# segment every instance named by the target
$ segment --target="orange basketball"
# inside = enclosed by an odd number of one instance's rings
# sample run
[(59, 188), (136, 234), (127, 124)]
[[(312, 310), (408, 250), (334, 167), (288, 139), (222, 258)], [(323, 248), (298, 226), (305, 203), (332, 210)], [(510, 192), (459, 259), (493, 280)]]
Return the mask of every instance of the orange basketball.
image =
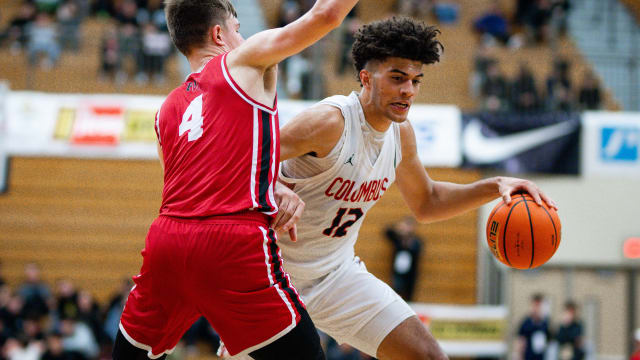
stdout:
[(545, 263), (553, 256), (559, 245), (561, 237), (561, 224), (556, 211), (543, 202), (541, 206), (537, 205), (529, 194), (513, 194), (511, 205), (507, 206), (503, 200), (495, 206), (488, 219), (486, 229), (487, 240), (489, 248), (495, 257), (504, 264), (517, 269), (528, 269), (537, 267)]

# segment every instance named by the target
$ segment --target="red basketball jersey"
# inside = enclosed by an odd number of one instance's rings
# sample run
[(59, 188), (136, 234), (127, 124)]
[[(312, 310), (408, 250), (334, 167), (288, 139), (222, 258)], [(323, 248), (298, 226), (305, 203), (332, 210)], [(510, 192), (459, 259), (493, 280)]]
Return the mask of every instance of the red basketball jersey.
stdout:
[(224, 54), (209, 61), (200, 72), (191, 74), (183, 85), (171, 92), (157, 113), (155, 128), (163, 153), (165, 169), (161, 215), (192, 218), (234, 213), (250, 209), (272, 215), (277, 212), (273, 191), (279, 168), (279, 125), (276, 103), (271, 107), (259, 103), (247, 95), (230, 76)]

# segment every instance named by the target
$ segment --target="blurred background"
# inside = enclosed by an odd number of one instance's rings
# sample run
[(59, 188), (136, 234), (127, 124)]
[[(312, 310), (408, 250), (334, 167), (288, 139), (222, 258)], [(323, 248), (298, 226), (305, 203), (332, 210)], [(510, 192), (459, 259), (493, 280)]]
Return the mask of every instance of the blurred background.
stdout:
[[(486, 245), (485, 223), (493, 204), (448, 221), (427, 225), (416, 224), (393, 185), (365, 221), (356, 250), (371, 272), (393, 286), (414, 308), (452, 358), (517, 359), (640, 359), (640, 304), (638, 300), (640, 253), (640, 29), (640, 2), (636, 0), (362, 0), (343, 25), (318, 44), (279, 65), (280, 118), (283, 123), (317, 99), (360, 89), (349, 56), (355, 30), (364, 23), (396, 15), (413, 16), (440, 27), (445, 50), (440, 63), (425, 68), (425, 81), (410, 116), (416, 130), (419, 154), (432, 179), (466, 183), (498, 174), (530, 178), (559, 203), (563, 240), (554, 258), (540, 268), (526, 271), (509, 269), (495, 262)], [(164, 96), (188, 76), (188, 64), (170, 43), (161, 0), (0, 0), (0, 259), (0, 359), (108, 359), (122, 308), (140, 266), (145, 234), (159, 208), (163, 177), (155, 153), (154, 115)], [(243, 36), (290, 23), (313, 5), (313, 0), (235, 0)], [(206, 322), (200, 321), (189, 330), (171, 357), (175, 359), (215, 359), (219, 338)], [(367, 359), (363, 355), (324, 336), (328, 359)]]

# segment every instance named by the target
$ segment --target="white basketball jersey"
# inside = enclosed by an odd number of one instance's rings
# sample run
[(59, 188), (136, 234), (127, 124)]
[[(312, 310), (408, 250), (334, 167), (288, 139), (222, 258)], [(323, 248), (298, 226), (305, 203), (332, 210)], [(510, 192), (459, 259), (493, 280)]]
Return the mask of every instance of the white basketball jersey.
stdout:
[(316, 279), (328, 273), (346, 260), (351, 261), (354, 256), (354, 246), (366, 213), (377, 201), (395, 180), (395, 169), (401, 160), (399, 124), (393, 123), (384, 136), (384, 143), (374, 164), (365, 151), (365, 138), (362, 130), (366, 120), (356, 92), (348, 96), (333, 96), (320, 102), (339, 108), (344, 118), (344, 141), (336, 162), (328, 170), (304, 179), (287, 177), (287, 169), (305, 167), (304, 162), (310, 162), (309, 155), (285, 161), (282, 167), (281, 179), (289, 183), (295, 184), (294, 190), (306, 204), (305, 210), (297, 226), (298, 241), (292, 243), (286, 234), (279, 243), (286, 270), (296, 279)]

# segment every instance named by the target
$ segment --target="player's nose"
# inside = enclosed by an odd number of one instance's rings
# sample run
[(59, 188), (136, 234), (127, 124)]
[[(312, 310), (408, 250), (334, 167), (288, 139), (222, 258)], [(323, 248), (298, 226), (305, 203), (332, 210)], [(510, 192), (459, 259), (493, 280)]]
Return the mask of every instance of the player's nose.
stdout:
[(412, 81), (407, 81), (402, 84), (401, 91), (403, 97), (413, 97), (415, 94), (415, 87)]

